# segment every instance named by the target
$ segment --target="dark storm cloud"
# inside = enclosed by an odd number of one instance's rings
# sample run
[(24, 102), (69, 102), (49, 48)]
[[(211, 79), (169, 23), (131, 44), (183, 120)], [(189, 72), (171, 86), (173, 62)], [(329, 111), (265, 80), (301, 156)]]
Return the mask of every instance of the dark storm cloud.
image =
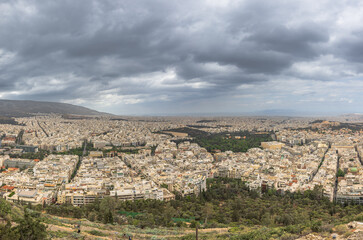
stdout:
[(1, 79), (0, 80), (0, 88), (3, 90), (10, 90), (14, 88), (14, 83), (13, 83), (9, 81), (6, 81), (8, 80), (3, 78)]
[(329, 37), (327, 33), (324, 28), (307, 23), (307, 24), (303, 26), (298, 28), (288, 29), (287, 27), (281, 26), (275, 27), (254, 33), (248, 40), (253, 42), (259, 46), (259, 47), (269, 51), (274, 51), (287, 54), (296, 59), (299, 58), (303, 58), (310, 59), (320, 54), (321, 54), (321, 50), (314, 46), (314, 43), (325, 42), (329, 40)]
[[(255, 85), (259, 88), (277, 79), (288, 81), (291, 77), (306, 81), (315, 80), (334, 81), (337, 76), (343, 77), (360, 74), (360, 66), (347, 70), (340, 65), (346, 62), (362, 62), (362, 31), (357, 30), (344, 32), (336, 20), (338, 12), (346, 6), (341, 4), (328, 9), (329, 1), (319, 4), (303, 1), (165, 1), (160, 0), (148, 1), (110, 1), (85, 0), (75, 1), (0, 1), (0, 81), (0, 97), (61, 101), (86, 103), (92, 101), (124, 101), (128, 103), (140, 103), (148, 101), (165, 101), (170, 103), (195, 101), (236, 94), (243, 85)], [(322, 71), (314, 69), (314, 63), (326, 66)], [(332, 66), (340, 71), (334, 75), (329, 70)]]
[(358, 32), (354, 32), (351, 36), (346, 36), (341, 39), (334, 47), (336, 47), (337, 51), (337, 55), (350, 61), (354, 62), (363, 63), (363, 28), (362, 30)]

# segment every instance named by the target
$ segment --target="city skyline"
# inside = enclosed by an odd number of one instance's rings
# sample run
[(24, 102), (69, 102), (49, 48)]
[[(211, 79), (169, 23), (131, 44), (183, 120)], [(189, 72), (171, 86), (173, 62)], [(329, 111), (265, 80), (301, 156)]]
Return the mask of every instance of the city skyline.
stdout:
[(57, 2), (31, 1), (0, 1), (0, 99), (53, 101), (80, 105), (100, 111), (123, 115), (178, 115), (189, 114), (193, 115), (213, 113), (217, 115), (259, 114), (276, 115), (328, 115), (350, 113), (362, 113), (363, 72), (362, 57), (363, 37), (362, 17), (363, 3), (358, 2), (308, 1), (182, 1), (93, 1), (61, 1)]

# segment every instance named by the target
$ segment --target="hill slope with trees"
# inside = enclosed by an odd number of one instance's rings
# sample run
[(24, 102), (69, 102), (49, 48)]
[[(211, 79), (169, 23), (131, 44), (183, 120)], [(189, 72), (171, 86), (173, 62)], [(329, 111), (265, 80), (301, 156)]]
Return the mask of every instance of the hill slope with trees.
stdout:
[(61, 114), (88, 115), (98, 115), (105, 114), (94, 110), (87, 108), (75, 105), (63, 103), (55, 102), (30, 101), (27, 100), (0, 100), (0, 116), (17, 117), (24, 117), (36, 114), (42, 113), (48, 114), (52, 113)]

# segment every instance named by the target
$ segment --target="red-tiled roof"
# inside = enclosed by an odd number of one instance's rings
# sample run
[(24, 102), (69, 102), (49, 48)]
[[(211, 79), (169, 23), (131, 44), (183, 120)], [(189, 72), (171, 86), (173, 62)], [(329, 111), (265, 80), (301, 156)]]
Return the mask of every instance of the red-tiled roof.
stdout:
[(12, 186), (5, 185), (1, 187), (1, 189), (6, 190), (12, 190), (16, 187)]

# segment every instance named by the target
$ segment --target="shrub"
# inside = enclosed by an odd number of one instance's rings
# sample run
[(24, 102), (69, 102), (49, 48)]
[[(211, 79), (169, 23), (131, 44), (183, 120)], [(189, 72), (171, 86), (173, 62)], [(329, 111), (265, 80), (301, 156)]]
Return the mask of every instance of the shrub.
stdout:
[(108, 235), (102, 232), (96, 230), (93, 230), (89, 231), (85, 231), (92, 235), (99, 236), (103, 237), (108, 236)]
[(322, 221), (318, 220), (316, 221), (314, 221), (311, 226), (311, 230), (314, 232), (321, 232), (322, 230)]

